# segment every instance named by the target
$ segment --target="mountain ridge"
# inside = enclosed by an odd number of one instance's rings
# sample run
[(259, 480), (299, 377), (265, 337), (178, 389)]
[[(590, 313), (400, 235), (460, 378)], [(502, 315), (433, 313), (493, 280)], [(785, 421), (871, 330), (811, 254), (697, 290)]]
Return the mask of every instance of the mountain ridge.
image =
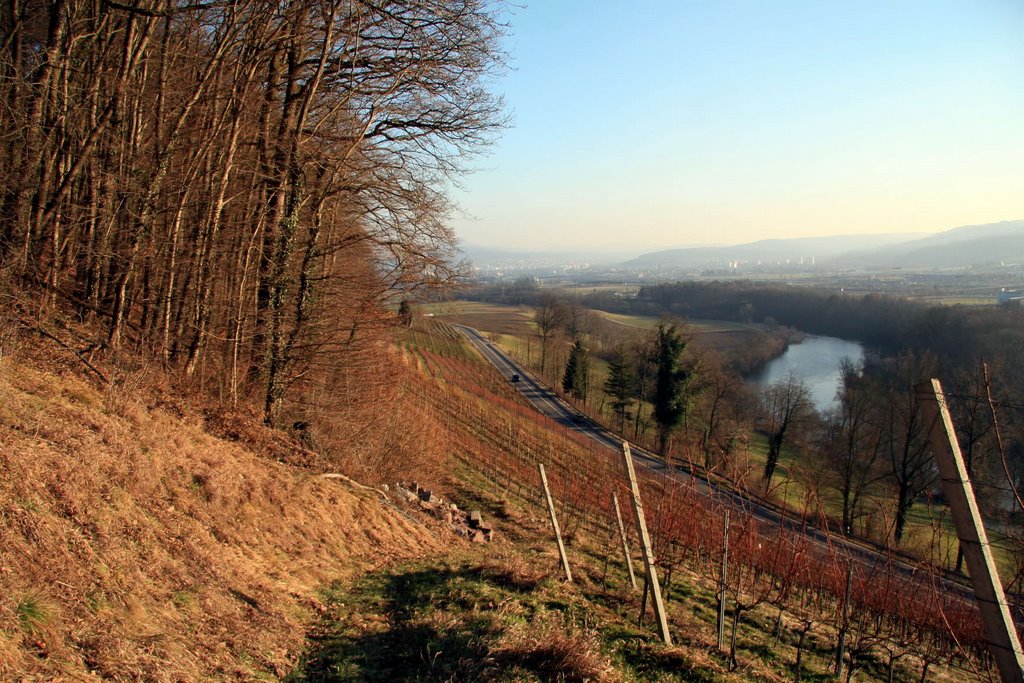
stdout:
[(954, 268), (1001, 263), (1024, 263), (1024, 220), (1009, 220), (995, 223), (961, 226), (920, 239), (893, 245), (883, 250), (879, 249), (844, 255), (844, 265), (866, 267)]
[(767, 263), (800, 263), (825, 267), (850, 268), (883, 268), (906, 267), (930, 269), (937, 268), (965, 268), (979, 265), (1024, 263), (1024, 218), (985, 224), (972, 224), (930, 234), (912, 233), (856, 234), (803, 238), (771, 238), (725, 247), (699, 247), (661, 250), (647, 253), (622, 263), (624, 268), (685, 269), (727, 267), (734, 264)]
[(798, 238), (768, 238), (752, 242), (720, 247), (699, 247), (661, 250), (647, 253), (621, 264), (626, 267), (694, 267), (711, 262), (746, 261), (770, 261), (827, 258), (857, 249), (867, 250), (913, 240), (922, 233), (891, 233), (887, 234), (855, 234)]

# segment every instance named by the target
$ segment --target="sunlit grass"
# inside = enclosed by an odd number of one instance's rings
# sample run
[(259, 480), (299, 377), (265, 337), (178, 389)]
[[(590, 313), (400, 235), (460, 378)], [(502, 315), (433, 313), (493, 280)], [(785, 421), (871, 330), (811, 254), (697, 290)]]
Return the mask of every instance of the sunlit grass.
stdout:
[(602, 311), (595, 311), (596, 314), (608, 321), (632, 328), (643, 329), (652, 329), (656, 327), (660, 320), (660, 318), (652, 316), (643, 316), (619, 314)]
[[(752, 332), (757, 330), (756, 326), (737, 322), (699, 319), (687, 319), (685, 323), (690, 332), (696, 335), (725, 332)], [(592, 312), (608, 321), (627, 327), (644, 330), (654, 329), (663, 319), (656, 316), (627, 315), (596, 310)]]

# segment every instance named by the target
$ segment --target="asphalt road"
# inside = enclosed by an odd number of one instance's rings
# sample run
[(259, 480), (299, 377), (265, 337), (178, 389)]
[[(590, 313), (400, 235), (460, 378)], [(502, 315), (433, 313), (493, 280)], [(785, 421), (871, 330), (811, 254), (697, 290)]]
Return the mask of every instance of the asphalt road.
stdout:
[[(727, 505), (739, 511), (750, 513), (761, 522), (803, 532), (822, 552), (840, 547), (848, 559), (862, 565), (868, 569), (885, 565), (891, 556), (893, 566), (906, 575), (921, 573), (921, 569), (915, 558), (897, 553), (878, 545), (825, 532), (810, 525), (803, 519), (770, 503), (752, 498), (677, 466), (668, 465), (658, 456), (637, 445), (630, 444), (634, 459), (649, 470), (681, 480), (690, 478), (700, 490), (718, 503)], [(519, 375), (520, 380), (512, 384), (540, 412), (554, 421), (578, 432), (621, 455), (623, 439), (584, 416), (560, 399), (555, 393), (474, 328), (459, 324), (454, 324), (467, 338), (472, 345), (510, 381), (513, 375)], [(969, 599), (973, 598), (973, 593), (963, 578), (945, 571), (943, 576), (937, 577), (947, 590), (958, 593)]]
[[(550, 389), (474, 328), (459, 324), (453, 325), (466, 335), (471, 344), (509, 380), (514, 374), (520, 377), (519, 381), (512, 383), (527, 400), (540, 412), (554, 421), (585, 436), (621, 455), (623, 439), (577, 411), (561, 399)], [(662, 458), (638, 445), (630, 443), (630, 449), (635, 460), (648, 469), (663, 474), (680, 478), (692, 479), (703, 492), (713, 495), (721, 502), (729, 502), (735, 507), (754, 511), (756, 516), (763, 520), (777, 524), (786, 521), (778, 512), (757, 501), (743, 497), (731, 490), (715, 485), (705, 478), (695, 475), (683, 468), (667, 465)]]
[[(540, 412), (557, 423), (591, 438), (606, 447), (621, 452), (622, 440), (585, 416), (580, 414), (562, 400), (552, 391), (474, 328), (464, 325), (454, 324), (466, 336), (472, 345), (510, 381), (513, 375), (519, 375), (519, 381), (512, 383), (525, 398)], [(648, 454), (641, 454), (636, 446), (632, 452), (647, 462), (648, 466), (664, 469), (664, 463)]]

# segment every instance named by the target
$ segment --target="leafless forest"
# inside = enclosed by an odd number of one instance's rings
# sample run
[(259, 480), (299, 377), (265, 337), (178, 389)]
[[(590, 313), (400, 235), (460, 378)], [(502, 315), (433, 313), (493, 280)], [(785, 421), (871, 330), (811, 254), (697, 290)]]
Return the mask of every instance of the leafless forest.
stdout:
[(504, 124), (501, 101), (488, 91), (490, 79), (504, 67), (498, 41), (504, 29), (495, 7), (479, 0), (397, 2), (316, 0), (281, 3), (258, 0), (55, 0), (48, 2), (11, 1), (0, 7), (0, 259), (11, 299), (27, 288), (47, 295), (23, 298), (18, 315), (30, 319), (65, 304), (104, 331), (93, 347), (147, 353), (228, 399), (258, 402), (267, 423), (280, 423), (298, 392), (328, 402), (341, 372), (373, 367), (379, 331), (391, 317), (383, 304), (418, 288), (443, 284), (459, 274), (451, 261), (453, 236), (444, 221), (450, 209), (444, 190)]

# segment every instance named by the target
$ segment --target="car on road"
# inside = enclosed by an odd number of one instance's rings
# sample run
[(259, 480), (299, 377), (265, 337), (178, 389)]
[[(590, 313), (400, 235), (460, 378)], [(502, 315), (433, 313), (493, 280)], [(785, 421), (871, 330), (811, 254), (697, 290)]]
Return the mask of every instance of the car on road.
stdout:
[(512, 374), (510, 378), (510, 381), (514, 383), (519, 382), (521, 378), (519, 374)]

